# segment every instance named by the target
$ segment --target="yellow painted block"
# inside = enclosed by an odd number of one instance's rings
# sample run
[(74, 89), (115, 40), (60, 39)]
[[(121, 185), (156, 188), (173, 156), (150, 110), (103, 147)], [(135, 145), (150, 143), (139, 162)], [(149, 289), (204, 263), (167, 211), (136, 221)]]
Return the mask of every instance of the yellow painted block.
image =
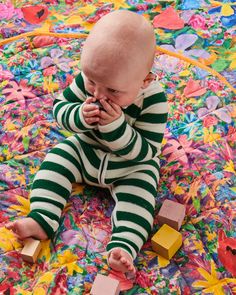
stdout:
[(171, 259), (181, 246), (182, 244), (182, 235), (177, 231), (166, 224), (164, 224), (151, 239), (152, 247), (153, 250), (163, 257), (167, 259)]

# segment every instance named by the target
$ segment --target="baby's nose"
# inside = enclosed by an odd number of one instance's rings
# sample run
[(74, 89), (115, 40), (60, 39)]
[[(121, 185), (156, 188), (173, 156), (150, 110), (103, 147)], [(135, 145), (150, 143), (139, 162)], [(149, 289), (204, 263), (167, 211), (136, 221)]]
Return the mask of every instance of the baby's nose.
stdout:
[(104, 92), (103, 93), (102, 89), (98, 88), (96, 88), (94, 92), (94, 94), (93, 94), (96, 99), (101, 99), (105, 97)]

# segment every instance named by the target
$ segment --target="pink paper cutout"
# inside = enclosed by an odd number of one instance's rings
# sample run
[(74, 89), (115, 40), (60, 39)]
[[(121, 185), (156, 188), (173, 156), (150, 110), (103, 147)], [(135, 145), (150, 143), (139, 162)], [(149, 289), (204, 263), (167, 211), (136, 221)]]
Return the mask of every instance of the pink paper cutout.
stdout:
[(132, 279), (128, 279), (124, 273), (112, 270), (111, 270), (109, 275), (108, 276), (117, 280), (120, 282), (120, 290), (123, 291), (130, 290), (133, 286), (133, 281)]
[(202, 95), (202, 94), (206, 93), (206, 88), (201, 86), (200, 83), (200, 81), (195, 81), (192, 79), (190, 79), (187, 83), (186, 87), (184, 89), (184, 94), (187, 98), (190, 97), (194, 97)]

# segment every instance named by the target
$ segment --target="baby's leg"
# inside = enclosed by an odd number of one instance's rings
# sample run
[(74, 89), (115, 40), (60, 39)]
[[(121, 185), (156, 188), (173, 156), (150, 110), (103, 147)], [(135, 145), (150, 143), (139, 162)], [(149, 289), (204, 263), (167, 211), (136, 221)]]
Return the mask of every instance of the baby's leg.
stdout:
[[(109, 252), (108, 262), (112, 269), (124, 272), (132, 271), (134, 270), (133, 261), (143, 245), (146, 241), (152, 229), (156, 195), (157, 181), (159, 179), (158, 172), (154, 168), (133, 173), (115, 182), (112, 191), (113, 196), (116, 202), (116, 205), (112, 214), (113, 231), (111, 241), (107, 244), (107, 249)], [(151, 170), (155, 170), (154, 174)]]
[(62, 211), (71, 193), (73, 182), (82, 182), (80, 161), (76, 144), (75, 143), (76, 139), (72, 136), (56, 146), (47, 154), (41, 166), (34, 179), (30, 196), (30, 212), (27, 217), (27, 218), (16, 221), (7, 225), (6, 227), (13, 230), (20, 239), (24, 239), (28, 237), (33, 237), (43, 239), (52, 238), (59, 226), (59, 222)]

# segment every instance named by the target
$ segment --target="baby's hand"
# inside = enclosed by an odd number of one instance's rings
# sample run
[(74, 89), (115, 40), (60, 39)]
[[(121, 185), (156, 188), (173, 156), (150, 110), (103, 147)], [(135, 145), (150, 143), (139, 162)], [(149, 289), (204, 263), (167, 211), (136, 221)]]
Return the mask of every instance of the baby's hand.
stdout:
[(90, 125), (96, 123), (100, 120), (99, 113), (100, 113), (99, 106), (93, 103), (97, 100), (93, 97), (88, 97), (86, 100), (84, 106), (83, 104), (82, 112), (84, 119), (86, 123), (86, 124)]
[(101, 109), (100, 114), (100, 118), (98, 124), (101, 125), (106, 125), (114, 121), (120, 117), (122, 113), (122, 110), (120, 106), (110, 100), (101, 99), (100, 102), (103, 108)]

